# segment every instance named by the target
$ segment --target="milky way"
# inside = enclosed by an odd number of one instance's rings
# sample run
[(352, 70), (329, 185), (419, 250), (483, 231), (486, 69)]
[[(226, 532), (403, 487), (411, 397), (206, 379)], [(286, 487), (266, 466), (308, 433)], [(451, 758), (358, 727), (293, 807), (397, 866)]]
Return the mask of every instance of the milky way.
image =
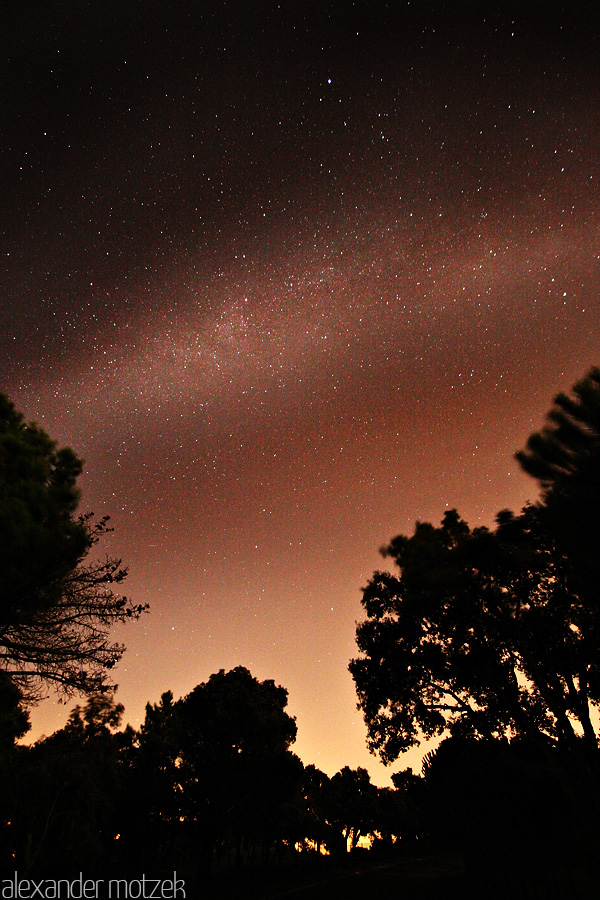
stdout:
[[(21, 409), (85, 458), (83, 506), (111, 515), (115, 530), (105, 546), (130, 565), (129, 594), (152, 607), (149, 617), (120, 635), (129, 648), (115, 676), (129, 721), (139, 724), (145, 704), (170, 689), (180, 696), (218, 669), (240, 664), (287, 687), (299, 728), (298, 753), (331, 773), (345, 765), (366, 765), (381, 784), (390, 776), (367, 753), (347, 663), (355, 653), (354, 626), (360, 615), (360, 588), (380, 562), (376, 548), (420, 518), (436, 521), (453, 505), (472, 523), (491, 523), (497, 510), (536, 498), (536, 487), (519, 472), (512, 455), (541, 423), (553, 397), (599, 360), (599, 123), (598, 24), (592, 11), (552, 17), (430, 4), (298, 4), (285, 13), (272, 3), (251, 12), (233, 4), (203, 10), (189, 2), (152, 13), (127, 2), (112, 8), (92, 2), (68, 13), (51, 3), (38, 20), (8, 22), (3, 74), (11, 89), (5, 103), (3, 171), (3, 331), (0, 343), (2, 386)], [(66, 712), (49, 699), (34, 715), (34, 736), (64, 723)]]

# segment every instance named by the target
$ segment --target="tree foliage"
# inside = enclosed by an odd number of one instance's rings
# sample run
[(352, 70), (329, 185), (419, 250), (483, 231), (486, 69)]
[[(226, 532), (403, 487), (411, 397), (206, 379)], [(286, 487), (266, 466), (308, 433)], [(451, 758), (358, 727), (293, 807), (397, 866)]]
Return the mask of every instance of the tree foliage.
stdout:
[(270, 680), (260, 682), (245, 668), (238, 667), (228, 672), (220, 670), (179, 702), (177, 709), (180, 759), (179, 770), (187, 786), (186, 815), (200, 816), (218, 826), (221, 835), (230, 830), (238, 835), (261, 832), (268, 828), (282, 800), (288, 797), (300, 775), (301, 765), (289, 748), (296, 736), (296, 721), (284, 710), (287, 705), (287, 691)]
[(551, 425), (531, 439), (519, 459), (529, 472), (539, 478), (544, 492), (541, 503), (526, 507), (518, 516), (505, 510), (496, 517), (496, 527), (470, 529), (454, 509), (446, 513), (440, 527), (418, 522), (412, 535), (395, 537), (381, 553), (394, 561), (400, 573), (376, 572), (362, 593), (367, 619), (357, 626), (357, 644), (362, 655), (349, 663), (368, 728), (370, 747), (388, 762), (424, 738), (450, 733), (489, 738), (519, 735), (574, 749), (583, 744), (595, 755), (598, 745), (590, 708), (600, 704), (600, 638), (597, 589), (589, 566), (582, 577), (583, 559), (593, 546), (597, 561), (599, 497), (600, 397), (600, 370), (595, 370), (575, 386), (575, 401), (560, 394), (549, 417)]
[(331, 855), (345, 854), (356, 849), (361, 837), (374, 836), (381, 847), (389, 849), (400, 837), (404, 840), (413, 836), (414, 827), (407, 815), (407, 805), (401, 791), (388, 788), (379, 788), (371, 783), (369, 773), (362, 766), (354, 770), (346, 765), (330, 778), (312, 764), (304, 767), (301, 798), (302, 808), (301, 825), (303, 829), (302, 838), (319, 853), (325, 846)]
[(136, 809), (144, 808), (148, 823), (161, 833), (173, 828), (179, 834), (183, 829), (193, 836), (195, 846), (202, 848), (205, 867), (209, 866), (227, 843), (241, 855), (242, 842), (268, 846), (281, 829), (286, 809), (300, 789), (302, 763), (290, 749), (296, 735), (296, 722), (286, 711), (287, 691), (270, 680), (259, 681), (244, 667), (239, 666), (228, 672), (221, 670), (181, 699), (174, 702), (171, 692), (164, 693), (159, 704), (148, 704), (144, 723), (138, 737), (139, 746), (133, 765), (132, 777), (138, 795), (133, 800)]
[(115, 823), (122, 786), (119, 768), (119, 746), (114, 731), (120, 724), (123, 706), (115, 701), (113, 690), (89, 696), (83, 706), (74, 708), (65, 727), (30, 746), (17, 746), (9, 767), (10, 788), (1, 798), (0, 807), (4, 828), (0, 828), (0, 866), (17, 864), (23, 873), (43, 872), (78, 873), (81, 869), (98, 870), (109, 860), (117, 829)]
[(109, 530), (107, 517), (95, 522), (91, 515), (77, 515), (79, 493), (77, 482), (83, 463), (70, 448), (60, 448), (36, 423), (28, 423), (4, 395), (0, 395), (0, 602), (0, 669), (7, 673), (26, 699), (34, 699), (45, 685), (55, 686), (67, 694), (96, 692), (104, 686), (107, 673), (121, 657), (124, 647), (110, 640), (111, 626), (139, 617), (145, 608), (114, 592), (126, 577), (126, 570), (116, 558), (93, 559), (91, 555), (102, 536)]
[(553, 535), (562, 551), (568, 558), (579, 590), (586, 593), (590, 601), (598, 603), (598, 585), (600, 577), (600, 368), (594, 367), (574, 385), (571, 395), (560, 393), (555, 397), (544, 427), (530, 436), (524, 449), (515, 455), (525, 472), (538, 480), (542, 491), (542, 510), (547, 528)]
[(103, 877), (109, 872), (136, 877), (141, 870), (153, 876), (175, 870), (199, 889), (205, 879), (248, 864), (254, 876), (275, 866), (290, 872), (289, 860), (302, 851), (311, 872), (326, 861), (320, 853), (303, 852), (326, 847), (334, 857), (356, 848), (361, 835), (377, 835), (377, 848), (385, 853), (413, 845), (417, 826), (412, 802), (403, 791), (375, 787), (364, 769), (343, 768), (331, 778), (311, 765), (305, 767), (290, 749), (297, 731), (294, 719), (286, 712), (287, 692), (272, 681), (257, 681), (246, 668), (238, 667), (228, 672), (221, 670), (178, 701), (167, 690), (158, 703), (147, 705), (145, 721), (138, 732), (130, 726), (118, 732), (123, 709), (111, 690), (89, 696), (84, 705), (74, 708), (65, 727), (31, 746), (16, 745), (0, 762), (0, 867), (15, 867), (27, 877), (68, 876), (85, 870)]
[(78, 563), (89, 547), (89, 538), (86, 524), (74, 516), (79, 500), (77, 481), (82, 469), (82, 462), (70, 448), (57, 449), (55, 442), (35, 423), (28, 424), (5, 395), (0, 395), (0, 556), (0, 620), (3, 625), (19, 622), (28, 615), (51, 607), (62, 594), (62, 580)]
[(529, 437), (525, 449), (515, 455), (526, 472), (538, 480), (543, 490), (545, 504), (561, 497), (580, 513), (580, 507), (596, 501), (598, 497), (584, 493), (584, 487), (596, 489), (600, 480), (597, 463), (600, 450), (600, 368), (594, 367), (579, 381), (574, 385), (570, 396), (562, 392), (555, 397), (544, 428)]
[(378, 788), (371, 783), (369, 774), (362, 766), (354, 770), (346, 765), (331, 778), (328, 787), (327, 819), (338, 840), (332, 842), (331, 850), (340, 846), (344, 851), (355, 849), (360, 837), (368, 834), (375, 829), (378, 822)]

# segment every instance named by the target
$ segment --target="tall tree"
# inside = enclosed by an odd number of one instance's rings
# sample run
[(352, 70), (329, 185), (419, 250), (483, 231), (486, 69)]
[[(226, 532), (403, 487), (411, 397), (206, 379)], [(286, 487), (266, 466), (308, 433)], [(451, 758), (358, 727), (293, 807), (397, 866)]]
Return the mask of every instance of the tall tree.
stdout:
[[(174, 834), (180, 843), (193, 842), (196, 861), (209, 867), (223, 845), (235, 846), (241, 860), (243, 845), (262, 849), (272, 844), (286, 823), (286, 805), (294, 801), (301, 785), (302, 763), (290, 749), (296, 735), (296, 721), (286, 712), (287, 691), (270, 680), (259, 681), (245, 668), (239, 666), (229, 672), (219, 671), (185, 697), (174, 702), (170, 692), (163, 694), (160, 704), (146, 706), (146, 718), (139, 735), (139, 750), (133, 763), (132, 783), (137, 783), (146, 817), (142, 827), (151, 826), (163, 835)], [(152, 787), (151, 799), (145, 796), (145, 784)]]
[(286, 711), (287, 691), (270, 680), (259, 681), (245, 668), (239, 666), (228, 672), (220, 671), (198, 686), (180, 702), (179, 711), (181, 771), (186, 780), (188, 812), (219, 828), (219, 838), (228, 832), (234, 836), (239, 848), (242, 838), (265, 837), (271, 830), (281, 804), (290, 798), (300, 780), (302, 767), (300, 761), (289, 749), (296, 736), (296, 722)]
[(36, 423), (27, 423), (5, 395), (0, 395), (0, 628), (0, 669), (9, 675), (27, 700), (35, 698), (48, 684), (68, 693), (97, 691), (104, 686), (108, 672), (122, 656), (123, 646), (110, 640), (109, 633), (113, 624), (137, 618), (145, 607), (133, 603), (113, 590), (125, 579), (126, 571), (117, 558), (99, 560), (87, 557), (108, 529), (107, 518), (94, 522), (92, 515), (76, 515), (79, 501), (78, 478), (82, 470), (82, 460), (69, 448), (60, 448)]
[(349, 664), (368, 727), (370, 745), (388, 762), (424, 738), (447, 732), (491, 738), (515, 733), (543, 739), (570, 748), (579, 745), (578, 731), (583, 731), (590, 752), (598, 747), (589, 707), (600, 702), (600, 659), (595, 618), (571, 587), (563, 559), (541, 527), (537, 510), (529, 506), (519, 517), (507, 512), (499, 514), (495, 531), (482, 528), (471, 531), (454, 510), (446, 513), (440, 527), (418, 522), (412, 537), (399, 536), (383, 551), (398, 564), (400, 575), (377, 571), (364, 590), (363, 603), (369, 618), (357, 626), (357, 643), (363, 655)]
[(355, 849), (361, 836), (367, 835), (376, 827), (378, 815), (378, 788), (371, 783), (369, 774), (364, 768), (358, 767), (355, 771), (345, 766), (332, 777), (328, 785), (326, 809), (327, 819), (332, 829), (332, 838), (328, 841), (332, 850), (340, 849), (345, 852)]
[(539, 479), (543, 492), (540, 502), (517, 515), (505, 510), (497, 516), (495, 529), (470, 529), (454, 510), (446, 513), (440, 527), (418, 522), (412, 536), (398, 536), (381, 552), (395, 561), (400, 573), (376, 572), (364, 590), (363, 602), (368, 618), (357, 626), (357, 643), (362, 655), (349, 663), (369, 732), (370, 746), (388, 762), (426, 737), (451, 733), (491, 738), (519, 734), (579, 752), (584, 744), (588, 760), (597, 756), (598, 742), (591, 708), (600, 704), (600, 617), (598, 602), (600, 519), (600, 370), (596, 368), (574, 387), (574, 397), (557, 396), (544, 430), (532, 436), (518, 459), (527, 471)]

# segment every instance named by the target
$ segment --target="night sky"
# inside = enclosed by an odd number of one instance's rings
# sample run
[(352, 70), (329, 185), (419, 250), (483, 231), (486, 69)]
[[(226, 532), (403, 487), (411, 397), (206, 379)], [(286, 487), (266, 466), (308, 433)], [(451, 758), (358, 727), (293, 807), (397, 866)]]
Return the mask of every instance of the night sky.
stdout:
[[(360, 589), (382, 561), (377, 548), (421, 518), (437, 522), (454, 505), (471, 524), (492, 524), (496, 511), (536, 499), (537, 485), (520, 473), (512, 455), (541, 424), (554, 396), (600, 361), (600, 152), (599, 16), (594, 4), (477, 3), (148, 2), (20, 3), (2, 14), (1, 283), (0, 386), (24, 413), (85, 458), (82, 509), (110, 515), (115, 530), (103, 547), (130, 566), (126, 592), (152, 612), (117, 635), (129, 648), (115, 674), (127, 721), (139, 726), (146, 704), (170, 688), (178, 698), (217, 670), (241, 665), (286, 687), (298, 727), (297, 753), (331, 775), (344, 765), (368, 767), (376, 784), (389, 783), (389, 772), (369, 754), (347, 661), (355, 654), (355, 622), (361, 618)], [(53, 698), (34, 711), (32, 738), (64, 725), (68, 711)], [(418, 764), (419, 754), (410, 754), (390, 770)]]

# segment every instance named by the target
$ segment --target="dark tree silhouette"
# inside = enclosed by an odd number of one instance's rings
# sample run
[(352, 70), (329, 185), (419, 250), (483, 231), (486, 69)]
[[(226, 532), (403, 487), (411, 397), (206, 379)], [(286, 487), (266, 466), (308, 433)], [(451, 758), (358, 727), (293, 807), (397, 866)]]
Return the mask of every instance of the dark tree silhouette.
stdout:
[(563, 892), (574, 858), (580, 834), (586, 827), (575, 813), (551, 760), (526, 741), (490, 741), (449, 737), (427, 756), (423, 766), (424, 804), (435, 847), (461, 850), (473, 896), (499, 897), (512, 896), (576, 896), (571, 891)]
[(515, 455), (524, 470), (538, 481), (542, 490), (542, 501), (539, 505), (545, 524), (571, 563), (572, 578), (576, 581), (578, 589), (587, 596), (588, 602), (598, 605), (600, 570), (600, 368), (595, 367), (574, 385), (571, 396), (561, 393), (555, 397), (544, 428), (530, 436), (524, 450)]
[(113, 691), (89, 696), (83, 707), (74, 707), (64, 728), (30, 746), (18, 747), (10, 767), (11, 788), (4, 800), (2, 812), (7, 822), (3, 831), (3, 865), (16, 865), (23, 874), (74, 874), (82, 870), (99, 872), (111, 862), (117, 829), (115, 823), (121, 790), (119, 767), (119, 741), (114, 731), (119, 726), (123, 705), (115, 702)]
[(331, 853), (344, 853), (356, 847), (361, 836), (373, 835), (378, 839), (379, 849), (391, 847), (399, 837), (412, 837), (415, 832), (403, 792), (389, 788), (378, 788), (370, 782), (370, 777), (364, 768), (353, 770), (346, 766), (330, 778), (313, 765), (307, 765), (304, 769), (302, 788), (302, 803), (304, 814), (301, 819), (303, 830), (302, 838), (319, 853), (325, 845)]
[(88, 532), (85, 523), (74, 517), (80, 497), (76, 482), (82, 470), (82, 462), (70, 448), (57, 449), (55, 442), (35, 423), (27, 423), (6, 396), (0, 395), (0, 556), (2, 579), (0, 583), (0, 620), (3, 626), (22, 621), (26, 616), (51, 607), (62, 594), (62, 579), (75, 568), (89, 546)]
[(131, 782), (138, 794), (131, 802), (140, 813), (135, 824), (136, 834), (144, 827), (153, 840), (170, 853), (169, 846), (193, 847), (193, 859), (186, 860), (190, 867), (208, 868), (225, 851), (241, 860), (257, 850), (261, 854), (282, 837), (286, 827), (293, 824), (286, 814), (300, 789), (303, 764), (289, 749), (296, 736), (296, 722), (286, 711), (287, 691), (270, 680), (258, 681), (242, 666), (227, 672), (221, 670), (180, 700), (174, 702), (171, 693), (163, 694), (160, 704), (147, 706), (145, 721), (138, 736), (139, 748), (132, 763)]
[[(368, 727), (370, 747), (388, 762), (424, 738), (448, 732), (487, 738), (521, 735), (580, 752), (582, 732), (589, 763), (594, 768), (598, 745), (590, 709), (600, 703), (599, 615), (593, 565), (582, 572), (584, 561), (573, 542), (573, 534), (598, 535), (598, 465), (600, 393), (598, 369), (575, 387), (577, 402), (560, 396), (551, 415), (552, 427), (530, 440), (527, 453), (518, 456), (541, 481), (545, 491), (540, 505), (526, 507), (519, 516), (507, 511), (498, 514), (495, 530), (469, 528), (454, 510), (446, 513), (440, 527), (418, 522), (412, 537), (398, 536), (381, 552), (395, 561), (400, 573), (376, 572), (364, 591), (363, 604), (369, 618), (357, 626), (357, 643), (362, 655), (349, 664)], [(586, 559), (592, 545), (576, 540)]]
[(346, 765), (330, 779), (326, 795), (327, 799), (326, 810), (327, 819), (332, 829), (333, 835), (329, 842), (330, 850), (346, 852), (356, 848), (359, 838), (373, 831), (377, 821), (378, 807), (378, 788), (371, 784), (369, 773), (364, 768), (358, 767), (355, 771)]
[(383, 808), (383, 820), (382, 837), (386, 836), (385, 832), (400, 838), (400, 848), (411, 852), (420, 847), (426, 846), (428, 835), (426, 816), (425, 782), (423, 778), (413, 773), (411, 767), (392, 774), (392, 782), (395, 788), (390, 796), (381, 796), (384, 789), (380, 789), (380, 803)]
[(0, 769), (4, 757), (12, 755), (15, 741), (25, 735), (30, 727), (28, 711), (23, 708), (23, 700), (22, 693), (6, 673), (0, 672)]
[(322, 847), (327, 843), (327, 838), (331, 827), (327, 819), (327, 796), (330, 780), (328, 776), (312, 764), (304, 767), (301, 793), (303, 814), (302, 821), (303, 832), (302, 839), (313, 842), (316, 850), (320, 855)]
[(104, 686), (107, 673), (121, 657), (124, 647), (109, 640), (111, 625), (137, 618), (146, 607), (134, 604), (113, 590), (125, 579), (126, 571), (117, 558), (94, 559), (87, 557), (108, 530), (107, 517), (95, 523), (91, 515), (76, 515), (79, 498), (77, 483), (83, 463), (69, 447), (60, 449), (36, 423), (27, 423), (6, 396), (0, 395), (0, 604), (0, 669), (9, 675), (27, 700), (36, 699), (42, 688), (51, 685), (67, 694), (96, 692)]
[(219, 838), (228, 833), (233, 836), (239, 856), (242, 839), (266, 835), (283, 800), (289, 798), (301, 775), (302, 764), (289, 749), (296, 736), (296, 722), (286, 713), (287, 691), (270, 680), (260, 682), (241, 666), (228, 672), (222, 670), (209, 678), (208, 682), (199, 685), (179, 703), (181, 772), (187, 783), (187, 812), (219, 828)]
[[(388, 762), (425, 737), (440, 735), (446, 731), (484, 737), (500, 737), (507, 733), (544, 735), (551, 740), (569, 744), (577, 741), (574, 722), (578, 720), (593, 747), (597, 745), (588, 705), (600, 701), (597, 649), (581, 636), (586, 622), (577, 596), (570, 592), (561, 559), (540, 533), (535, 509), (529, 507), (518, 518), (508, 513), (500, 514), (496, 531), (470, 530), (454, 511), (447, 512), (440, 527), (418, 523), (412, 537), (396, 537), (385, 551), (399, 566), (401, 575), (377, 572), (364, 591), (363, 604), (370, 618), (357, 627), (357, 642), (364, 655), (350, 664), (369, 731), (370, 744)], [(587, 673), (585, 685), (579, 685), (578, 676), (582, 670)]]

